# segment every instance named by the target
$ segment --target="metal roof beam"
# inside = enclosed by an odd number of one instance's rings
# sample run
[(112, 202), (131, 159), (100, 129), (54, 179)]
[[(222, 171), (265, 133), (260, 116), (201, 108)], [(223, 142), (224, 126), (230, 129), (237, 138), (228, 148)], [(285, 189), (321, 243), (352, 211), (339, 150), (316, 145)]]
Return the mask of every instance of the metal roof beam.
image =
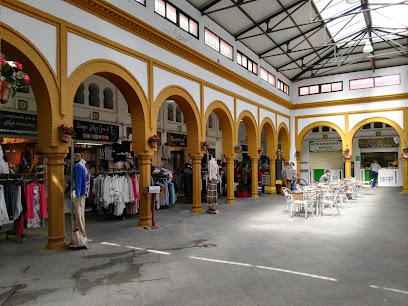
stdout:
[(285, 9), (286, 10), (282, 9), (266, 17), (259, 21), (253, 23), (253, 25), (233, 35), (237, 40), (238, 38), (238, 37), (248, 32), (264, 23), (268, 22), (268, 21), (277, 16), (292, 8), (300, 4), (301, 4), (301, 6), (308, 2), (310, 0), (298, 0), (294, 2), (285, 7)]

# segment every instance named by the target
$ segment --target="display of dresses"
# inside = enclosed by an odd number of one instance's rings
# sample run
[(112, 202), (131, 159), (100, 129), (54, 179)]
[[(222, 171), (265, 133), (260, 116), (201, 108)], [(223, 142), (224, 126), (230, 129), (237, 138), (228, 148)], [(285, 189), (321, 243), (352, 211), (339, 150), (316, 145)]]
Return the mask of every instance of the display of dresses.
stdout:
[(2, 148), (1, 144), (0, 147), (0, 174), (9, 174), (10, 172), (7, 157), (6, 153), (3, 146)]

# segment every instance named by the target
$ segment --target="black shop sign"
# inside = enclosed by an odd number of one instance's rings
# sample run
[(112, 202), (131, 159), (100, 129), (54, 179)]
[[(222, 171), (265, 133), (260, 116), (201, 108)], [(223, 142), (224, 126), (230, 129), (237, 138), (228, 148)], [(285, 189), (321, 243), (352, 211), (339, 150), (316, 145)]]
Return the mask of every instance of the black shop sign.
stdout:
[(0, 111), (0, 134), (16, 135), (23, 136), (38, 136), (37, 127), (37, 115), (32, 114), (18, 113), (14, 112)]
[(187, 147), (187, 135), (171, 133), (168, 133), (167, 136), (167, 144), (168, 146), (179, 147)]
[(113, 125), (109, 125), (98, 123), (74, 120), (74, 128), (76, 135), (76, 139), (85, 140), (93, 140), (108, 141), (112, 142), (116, 141), (119, 137), (119, 126)]

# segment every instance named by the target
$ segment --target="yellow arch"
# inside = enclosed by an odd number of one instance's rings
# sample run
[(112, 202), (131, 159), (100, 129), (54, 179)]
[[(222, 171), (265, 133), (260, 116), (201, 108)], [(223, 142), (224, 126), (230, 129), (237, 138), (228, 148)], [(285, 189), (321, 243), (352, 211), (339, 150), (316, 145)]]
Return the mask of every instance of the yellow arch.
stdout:
[(265, 117), (259, 127), (259, 135), (261, 135), (262, 131), (262, 129), (265, 129), (267, 152), (268, 157), (271, 159), (275, 159), (276, 157), (275, 151), (276, 149), (276, 142), (275, 137), (276, 133), (273, 122), (272, 121), (269, 117)]
[(126, 69), (122, 66), (110, 60), (96, 59), (87, 62), (78, 67), (69, 77), (66, 96), (67, 110), (72, 110), (74, 97), (78, 87), (88, 77), (92, 75), (97, 75), (106, 78), (116, 86), (123, 95), (129, 107), (132, 123), (132, 130), (137, 131), (137, 133), (133, 133), (133, 146), (135, 151), (145, 150), (149, 149), (147, 141), (148, 136), (149, 116), (147, 101), (147, 98), (141, 86), (135, 77)]
[(1, 24), (0, 31), (2, 32), (1, 37), (1, 51), (8, 56), (13, 55), (13, 60), (17, 60), (23, 64), (24, 70), (30, 77), (30, 84), (34, 93), (37, 107), (38, 123), (38, 142), (44, 151), (47, 146), (60, 146), (59, 133), (57, 128), (60, 123), (65, 123), (61, 116), (60, 107), (60, 90), (58, 80), (51, 66), (41, 52), (37, 49), (33, 43), (28, 39), (5, 24)]
[(278, 136), (280, 136), (281, 142), (282, 158), (284, 161), (288, 161), (290, 156), (290, 137), (289, 130), (285, 123), (281, 122), (277, 129), (276, 140), (276, 149), (278, 146)]
[(202, 151), (200, 143), (202, 141), (200, 113), (196, 103), (188, 91), (183, 88), (179, 86), (168, 86), (161, 91), (158, 95), (152, 107), (151, 116), (151, 121), (156, 122), (159, 114), (160, 108), (167, 98), (168, 99), (174, 100), (181, 109), (183, 113), (185, 120), (187, 128), (187, 147), (189, 153), (201, 152)]
[(333, 128), (339, 135), (342, 141), (343, 150), (347, 145), (346, 140), (346, 136), (343, 130), (337, 125), (333, 123), (326, 121), (319, 121), (310, 124), (302, 129), (302, 131), (296, 137), (296, 150), (298, 150), (302, 155), (302, 143), (307, 133), (314, 128), (322, 126), (327, 126)]
[(204, 134), (202, 137), (205, 138), (206, 124), (211, 113), (214, 112), (219, 120), (221, 126), (223, 143), (223, 155), (229, 155), (234, 154), (233, 146), (235, 142), (234, 139), (234, 123), (232, 115), (230, 111), (226, 105), (222, 101), (216, 100), (211, 103), (208, 107), (203, 117), (202, 122), (202, 130)]
[[(364, 126), (365, 125), (374, 122), (380, 122), (385, 123), (393, 127), (397, 132), (402, 142), (403, 140), (407, 141), (404, 134), (402, 127), (394, 121), (387, 118), (381, 117), (372, 117), (363, 120), (356, 124), (351, 130), (348, 136), (348, 142), (350, 149), (350, 153), (352, 156), (352, 144), (351, 146), (354, 137), (358, 130)], [(402, 149), (401, 149), (401, 154), (403, 154)], [(401, 144), (401, 148), (404, 146), (402, 145)]]
[(253, 114), (247, 110), (243, 110), (245, 111), (242, 111), (235, 123), (235, 134), (237, 141), (238, 139), (239, 127), (241, 121), (243, 122), (246, 128), (247, 133), (248, 145), (248, 154), (251, 156), (257, 156), (258, 152), (257, 150), (259, 146), (260, 140), (259, 142), (258, 130), (255, 118)]

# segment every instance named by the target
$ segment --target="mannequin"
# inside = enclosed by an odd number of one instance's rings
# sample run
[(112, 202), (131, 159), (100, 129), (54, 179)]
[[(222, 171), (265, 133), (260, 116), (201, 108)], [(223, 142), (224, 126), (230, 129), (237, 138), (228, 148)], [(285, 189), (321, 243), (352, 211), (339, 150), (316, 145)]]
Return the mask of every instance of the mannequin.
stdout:
[(112, 155), (114, 166), (115, 168), (119, 169), (123, 169), (127, 158), (127, 153), (130, 152), (130, 142), (126, 141), (121, 141), (123, 140), (119, 139), (114, 143), (113, 142), (112, 151)]
[(89, 196), (90, 186), (90, 176), (88, 171), (86, 167), (86, 161), (82, 157), (80, 153), (74, 153), (74, 159), (77, 163), (74, 168), (74, 178), (75, 182), (74, 193), (74, 208), (75, 220), (73, 221), (72, 246), (82, 248), (88, 248), (86, 231), (85, 230), (85, 199)]
[(6, 152), (4, 148), (1, 144), (3, 143), (3, 139), (1, 137), (0, 139), (0, 173), (3, 174), (8, 174), (10, 173), (8, 163)]
[(219, 168), (217, 162), (214, 157), (213, 158), (210, 154), (210, 158), (208, 162), (208, 167), (207, 188), (207, 203), (209, 206), (209, 210), (212, 211), (216, 211), (217, 206), (218, 202), (217, 186), (217, 182), (219, 174)]

